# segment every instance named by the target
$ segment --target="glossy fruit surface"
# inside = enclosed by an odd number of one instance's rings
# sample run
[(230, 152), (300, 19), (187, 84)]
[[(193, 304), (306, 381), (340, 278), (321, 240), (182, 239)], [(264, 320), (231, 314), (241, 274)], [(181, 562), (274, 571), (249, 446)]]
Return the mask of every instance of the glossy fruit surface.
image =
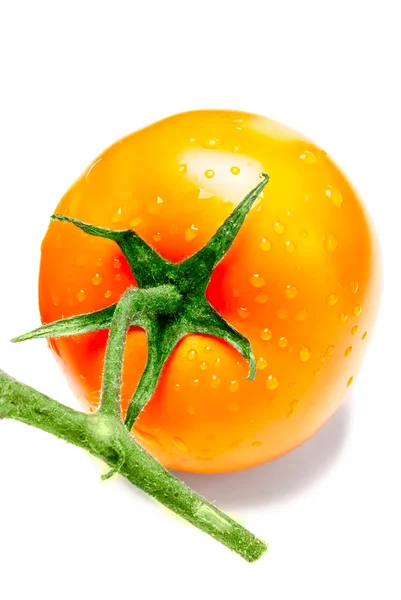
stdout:
[[(220, 472), (244, 468), (275, 458), (307, 440), (333, 413), (358, 372), (377, 313), (379, 269), (375, 237), (364, 209), (346, 178), (323, 151), (297, 133), (266, 118), (250, 114), (226, 111), (199, 111), (173, 116), (122, 139), (99, 156), (64, 196), (55, 212), (111, 229), (133, 229), (167, 259), (178, 262), (194, 253), (208, 241), (236, 205), (258, 182), (260, 171), (268, 172), (271, 181), (253, 207), (230, 251), (215, 270), (206, 296), (220, 314), (251, 341), (258, 365), (256, 381), (247, 381), (248, 364), (223, 341), (200, 335), (187, 336), (179, 345), (165, 366), (158, 388), (134, 427), (135, 434), (143, 445), (167, 467), (198, 472)], [(114, 242), (89, 236), (67, 223), (52, 222), (43, 242), (39, 289), (41, 318), (44, 323), (103, 308), (116, 302), (135, 281), (123, 256)], [(93, 409), (98, 405), (107, 332), (54, 340), (50, 343), (76, 393)], [(146, 335), (140, 330), (132, 330), (128, 337), (124, 364), (123, 407), (127, 404), (144, 369), (147, 353)]]

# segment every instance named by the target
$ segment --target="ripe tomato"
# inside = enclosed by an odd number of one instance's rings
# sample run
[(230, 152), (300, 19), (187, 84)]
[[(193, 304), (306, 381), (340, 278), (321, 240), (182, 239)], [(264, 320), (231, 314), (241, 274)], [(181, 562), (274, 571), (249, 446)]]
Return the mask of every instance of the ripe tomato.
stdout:
[[(191, 335), (182, 340), (167, 363), (157, 389), (135, 425), (134, 432), (142, 444), (167, 467), (198, 472), (220, 472), (244, 468), (275, 458), (307, 440), (333, 413), (358, 372), (377, 312), (378, 265), (376, 241), (366, 212), (348, 181), (323, 151), (297, 133), (270, 120), (252, 114), (224, 111), (198, 111), (173, 116), (122, 139), (99, 156), (63, 197), (56, 212), (96, 225), (117, 229), (132, 228), (170, 261), (180, 261), (194, 253), (208, 241), (239, 201), (258, 183), (260, 171), (268, 172), (271, 180), (250, 212), (234, 244), (214, 273), (206, 297), (222, 316), (250, 340), (257, 359), (257, 378), (247, 382), (248, 366), (232, 347), (209, 336)], [(42, 323), (100, 309), (116, 302), (135, 280), (116, 243), (87, 235), (72, 225), (52, 221), (43, 243), (39, 291)], [(50, 341), (75, 392), (94, 410), (98, 404), (107, 331)], [(124, 366), (123, 405), (125, 409), (144, 369), (147, 353), (146, 337), (143, 331), (133, 329), (128, 336)]]

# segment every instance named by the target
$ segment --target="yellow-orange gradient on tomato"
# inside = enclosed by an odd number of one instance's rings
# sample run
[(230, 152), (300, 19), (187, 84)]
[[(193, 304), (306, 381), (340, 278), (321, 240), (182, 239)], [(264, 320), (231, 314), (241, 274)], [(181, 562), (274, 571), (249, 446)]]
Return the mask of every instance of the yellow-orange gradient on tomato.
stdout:
[[(215, 271), (206, 296), (224, 318), (251, 341), (257, 360), (257, 380), (247, 382), (248, 365), (229, 345), (208, 336), (192, 335), (182, 340), (166, 365), (157, 389), (133, 429), (141, 444), (167, 467), (198, 472), (220, 472), (245, 468), (275, 458), (307, 440), (333, 413), (358, 373), (377, 313), (378, 264), (376, 243), (367, 214), (346, 178), (322, 150), (297, 133), (266, 118), (238, 112), (222, 111), (198, 111), (173, 116), (122, 139), (98, 157), (64, 196), (55, 211), (101, 227), (120, 229), (132, 228), (168, 260), (181, 261), (202, 247), (244, 196), (259, 182), (259, 173), (267, 171), (271, 180), (251, 211), (231, 249)], [(71, 224), (52, 222), (43, 243), (39, 289), (42, 323), (97, 310), (116, 302), (135, 281), (117, 245), (110, 241), (86, 235)], [(98, 405), (107, 332), (94, 333), (50, 342), (74, 390), (93, 410)], [(147, 347), (145, 334), (139, 330), (129, 332), (124, 365), (123, 402), (125, 408), (145, 366)]]

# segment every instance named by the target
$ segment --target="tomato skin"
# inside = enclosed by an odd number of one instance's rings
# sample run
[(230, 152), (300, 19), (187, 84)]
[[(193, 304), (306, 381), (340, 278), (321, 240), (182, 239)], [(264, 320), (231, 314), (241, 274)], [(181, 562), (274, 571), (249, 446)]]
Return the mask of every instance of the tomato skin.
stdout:
[[(305, 441), (334, 413), (359, 370), (377, 314), (380, 272), (376, 239), (369, 218), (352, 187), (327, 154), (301, 135), (268, 119), (250, 114), (226, 111), (199, 111), (173, 116), (122, 139), (99, 156), (63, 197), (55, 212), (105, 227), (119, 229), (131, 227), (165, 257), (175, 262), (188, 257), (204, 245), (244, 195), (258, 183), (259, 172), (266, 171), (271, 179), (262, 196), (252, 209), (230, 251), (215, 271), (206, 295), (215, 308), (251, 341), (259, 365), (256, 380), (247, 382), (247, 364), (235, 351), (221, 340), (191, 334), (180, 343), (166, 365), (156, 392), (135, 425), (135, 436), (157, 458), (169, 468), (199, 472), (223, 472), (256, 465), (279, 456)], [(40, 312), (43, 323), (103, 308), (117, 301), (128, 286), (136, 283), (122, 254), (113, 242), (88, 236), (67, 223), (52, 222), (43, 242), (39, 287)], [(51, 345), (75, 392), (93, 410), (98, 406), (107, 331), (51, 341)], [(124, 410), (144, 368), (147, 354), (146, 336), (142, 331), (132, 330), (128, 337), (124, 365), (123, 402)]]

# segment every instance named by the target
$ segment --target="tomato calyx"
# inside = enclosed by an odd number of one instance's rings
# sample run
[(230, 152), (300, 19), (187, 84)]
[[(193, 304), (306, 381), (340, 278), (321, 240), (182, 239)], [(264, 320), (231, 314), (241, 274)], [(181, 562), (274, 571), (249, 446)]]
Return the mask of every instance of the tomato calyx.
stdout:
[[(154, 392), (165, 362), (180, 339), (190, 333), (202, 333), (225, 340), (246, 358), (250, 367), (248, 378), (255, 377), (255, 360), (250, 342), (223, 319), (206, 300), (206, 289), (215, 268), (230, 248), (255, 200), (268, 182), (268, 176), (261, 173), (262, 181), (245, 197), (211, 239), (200, 251), (181, 263), (173, 264), (162, 257), (133, 231), (114, 231), (93, 226), (57, 214), (53, 218), (78, 227), (87, 233), (113, 240), (119, 245), (135, 276), (138, 286), (127, 289), (117, 304), (93, 313), (81, 315), (49, 324), (13, 340), (18, 341), (47, 337), (59, 337), (109, 329), (102, 384), (100, 407), (95, 414), (87, 414), (71, 409), (12, 378), (0, 370), (0, 419), (11, 418), (39, 428), (78, 446), (104, 461), (110, 469), (102, 479), (109, 478), (117, 472), (148, 494), (250, 562), (257, 560), (267, 551), (267, 545), (178, 480), (136, 442), (130, 434), (134, 422)], [(148, 341), (148, 360), (143, 374), (131, 400), (124, 423), (121, 413), (121, 390), (124, 352), (128, 330), (134, 324), (146, 330)]]
[[(270, 179), (267, 174), (262, 173), (260, 182), (238, 205), (205, 246), (182, 262), (172, 263), (160, 255), (133, 230), (112, 230), (99, 227), (62, 215), (53, 215), (51, 220), (57, 220), (77, 227), (87, 234), (114, 241), (120, 248), (127, 261), (138, 284), (138, 288), (129, 288), (118, 303), (99, 311), (54, 322), (12, 340), (16, 342), (42, 337), (60, 337), (96, 331), (109, 328), (110, 332), (105, 361), (102, 401), (100, 411), (116, 412), (121, 384), (121, 370), (125, 340), (129, 327), (136, 326), (145, 329), (148, 340), (148, 357), (145, 369), (128, 407), (125, 423), (129, 431), (153, 394), (165, 363), (179, 341), (188, 334), (205, 334), (221, 339), (228, 343), (246, 359), (249, 365), (248, 380), (256, 377), (256, 363), (250, 341), (234, 328), (211, 306), (206, 297), (206, 290), (215, 268), (231, 247), (251, 207)], [(107, 382), (115, 382), (112, 393)]]

